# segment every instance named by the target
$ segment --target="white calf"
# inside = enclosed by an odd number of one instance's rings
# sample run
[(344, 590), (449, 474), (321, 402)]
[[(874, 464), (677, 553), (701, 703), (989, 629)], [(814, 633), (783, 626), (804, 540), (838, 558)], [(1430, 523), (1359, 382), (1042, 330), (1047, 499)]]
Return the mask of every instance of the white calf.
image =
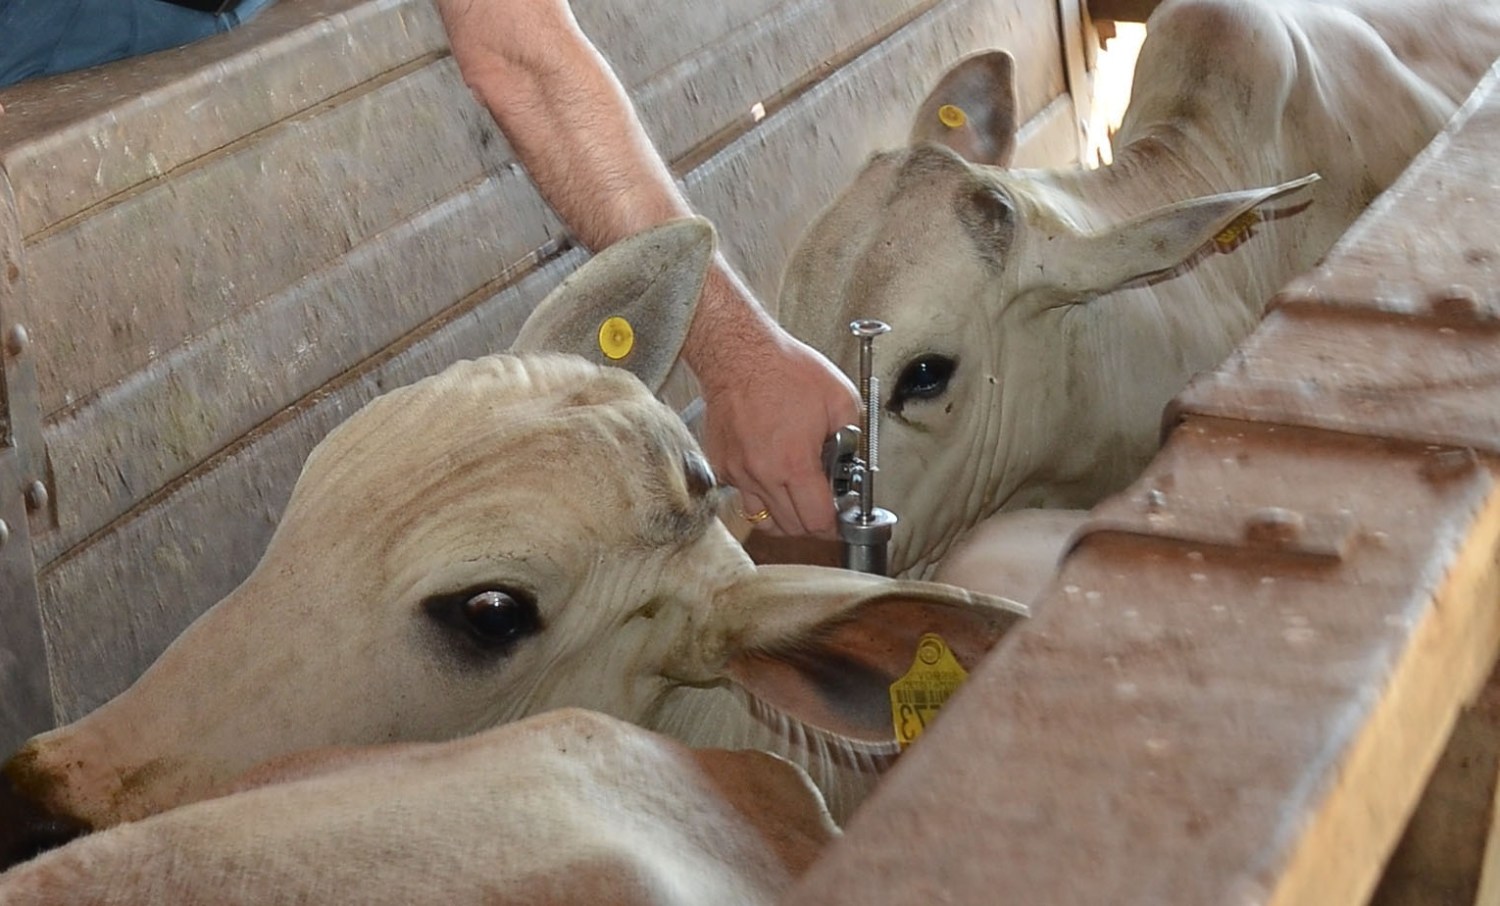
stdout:
[(1318, 259), (1436, 132), (1500, 50), (1500, 4), (1467, 0), (1168, 0), (1151, 18), (1112, 166), (1092, 171), (1005, 170), (1017, 126), (1011, 60), (1004, 53), (972, 58), (946, 77), (922, 107), (909, 149), (878, 155), (805, 236), (784, 277), (779, 315), (791, 331), (855, 374), (859, 354), (846, 326), (855, 317), (877, 317), (894, 325), (876, 365), (884, 389), (881, 501), (900, 516), (890, 561), (897, 572), (926, 576), (962, 532), (999, 509), (1089, 506), (1134, 478), (1157, 448), (1162, 406), (1195, 372), (1216, 365), (1257, 322), (1271, 294)]

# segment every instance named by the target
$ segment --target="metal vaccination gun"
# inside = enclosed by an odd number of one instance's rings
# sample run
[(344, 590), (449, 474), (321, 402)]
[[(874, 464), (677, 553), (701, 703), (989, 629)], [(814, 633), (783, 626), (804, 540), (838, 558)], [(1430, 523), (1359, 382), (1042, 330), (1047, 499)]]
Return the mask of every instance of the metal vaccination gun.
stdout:
[(887, 323), (872, 319), (861, 319), (850, 323), (850, 330), (860, 341), (859, 389), (862, 403), (859, 425), (841, 428), (825, 444), (823, 451), (824, 469), (829, 478), (838, 508), (838, 527), (843, 568), (879, 575), (888, 574), (888, 550), (896, 515), (875, 505), (875, 477), (878, 472), (879, 380), (872, 376), (874, 338), (890, 331)]

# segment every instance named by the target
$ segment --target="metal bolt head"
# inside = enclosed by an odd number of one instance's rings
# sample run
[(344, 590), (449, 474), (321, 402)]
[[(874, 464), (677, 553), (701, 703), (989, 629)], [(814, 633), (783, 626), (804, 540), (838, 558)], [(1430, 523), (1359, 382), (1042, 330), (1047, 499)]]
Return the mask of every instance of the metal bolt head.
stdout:
[(29, 333), (23, 325), (14, 324), (5, 333), (5, 349), (13, 356), (20, 356), (29, 345)]
[(46, 486), (40, 479), (30, 483), (25, 490), (25, 497), (28, 508), (34, 511), (39, 511), (45, 509), (49, 501), (49, 494)]
[(1429, 308), (1432, 313), (1441, 317), (1463, 320), (1474, 320), (1481, 314), (1481, 306), (1479, 296), (1473, 288), (1462, 285), (1450, 285), (1433, 291), (1427, 298)]
[(1245, 525), (1245, 536), (1247, 541), (1253, 544), (1274, 547), (1283, 547), (1294, 543), (1302, 535), (1304, 528), (1304, 519), (1300, 513), (1277, 507), (1267, 507), (1257, 511), (1248, 518)]
[(849, 324), (852, 335), (862, 338), (872, 338), (887, 333), (891, 330), (890, 326), (886, 323), (877, 319), (857, 319)]
[(1431, 484), (1439, 485), (1472, 475), (1479, 469), (1479, 457), (1472, 448), (1458, 448), (1434, 451), (1425, 457), (1419, 470), (1422, 477)]
[(3, 548), (8, 541), (10, 536), (10, 528), (6, 521), (0, 518), (0, 548)]

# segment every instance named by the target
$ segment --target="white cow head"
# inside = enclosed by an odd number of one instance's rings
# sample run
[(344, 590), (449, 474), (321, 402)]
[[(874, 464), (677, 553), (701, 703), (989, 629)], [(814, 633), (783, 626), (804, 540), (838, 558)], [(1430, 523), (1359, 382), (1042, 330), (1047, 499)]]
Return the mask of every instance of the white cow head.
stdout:
[[(767, 715), (812, 715), (814, 728), (880, 751), (894, 749), (887, 684), (909, 667), (920, 634), (938, 629), (970, 665), (1016, 620), (1016, 611), (952, 588), (805, 568), (757, 570), (715, 515), (718, 494), (713, 476), (686, 427), (635, 376), (569, 355), (539, 354), (470, 360), (371, 401), (313, 449), (263, 560), (241, 586), (195, 621), (130, 689), (79, 721), (31, 740), (4, 768), (13, 790), (0, 783), (0, 832), (39, 805), (49, 822), (106, 827), (190, 802), (261, 760), (313, 747), (450, 738), (560, 706), (582, 706), (650, 727), (682, 721), (663, 710), (688, 690), (738, 689)], [(609, 249), (543, 305), (576, 310), (605, 277), (652, 274), (636, 287), (670, 301), (695, 298), (712, 254), (712, 234), (700, 221), (676, 228), (678, 260), (617, 267), (661, 239), (654, 235)], [(581, 317), (588, 343), (598, 344), (597, 319)], [(870, 632), (858, 630), (866, 611), (881, 621)]]
[[(1132, 174), (1005, 170), (1016, 132), (1009, 55), (972, 58), (946, 77), (922, 107), (912, 147), (876, 155), (806, 233), (784, 274), (778, 316), (791, 333), (823, 352), (851, 376), (858, 373), (858, 347), (847, 326), (857, 318), (879, 318), (894, 329), (876, 344), (876, 374), (882, 393), (879, 501), (899, 516), (891, 556), (892, 570), (923, 575), (963, 530), (1000, 508), (1088, 506), (1129, 479), (1112, 460), (1139, 466), (1154, 448), (1161, 403), (1197, 368), (1209, 367), (1197, 349), (1180, 349), (1159, 369), (1171, 375), (1148, 386), (1110, 386), (1124, 381), (1121, 360), (1173, 328), (1153, 315), (1131, 321), (1116, 316), (1142, 304), (1120, 292), (1183, 274), (1215, 248), (1215, 238), (1259, 206), (1305, 184), (1216, 194), (1120, 215), (1116, 185)], [(1223, 355), (1255, 317), (1241, 310), (1229, 325), (1204, 325)], [(931, 139), (946, 137), (953, 146), (1000, 165), (975, 163)], [(1197, 318), (1188, 299), (1176, 317)]]

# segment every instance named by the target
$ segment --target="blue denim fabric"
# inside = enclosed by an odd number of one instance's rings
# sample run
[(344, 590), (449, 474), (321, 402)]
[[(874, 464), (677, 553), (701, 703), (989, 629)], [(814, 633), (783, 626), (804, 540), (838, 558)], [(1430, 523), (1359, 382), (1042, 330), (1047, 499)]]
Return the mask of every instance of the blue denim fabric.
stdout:
[(144, 53), (180, 46), (234, 27), (252, 18), (275, 0), (244, 0), (235, 11), (217, 15), (188, 9), (157, 0), (0, 0), (0, 87), (32, 77), (74, 70)]

